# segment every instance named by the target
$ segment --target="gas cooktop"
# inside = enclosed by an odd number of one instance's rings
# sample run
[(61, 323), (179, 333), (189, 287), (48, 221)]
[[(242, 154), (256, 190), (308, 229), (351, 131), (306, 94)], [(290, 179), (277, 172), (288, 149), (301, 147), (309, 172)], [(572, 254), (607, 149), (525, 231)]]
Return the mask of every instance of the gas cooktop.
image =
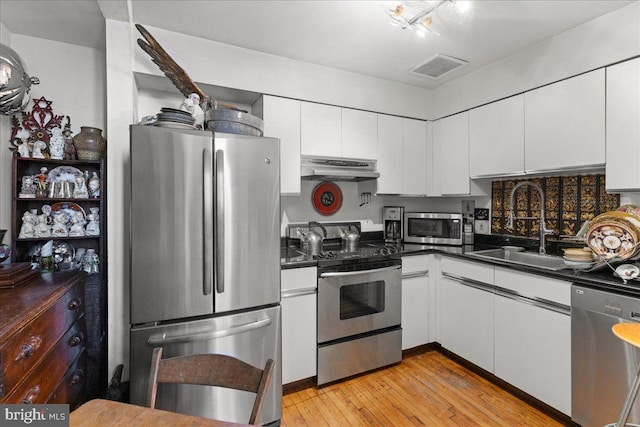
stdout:
[(319, 266), (328, 265), (334, 265), (348, 263), (362, 263), (374, 261), (391, 255), (400, 254), (401, 250), (399, 246), (387, 246), (383, 243), (379, 244), (375, 243), (362, 243), (357, 251), (351, 251), (343, 250), (340, 244), (333, 245), (324, 243), (323, 250), (320, 254), (313, 255), (313, 259), (317, 260)]

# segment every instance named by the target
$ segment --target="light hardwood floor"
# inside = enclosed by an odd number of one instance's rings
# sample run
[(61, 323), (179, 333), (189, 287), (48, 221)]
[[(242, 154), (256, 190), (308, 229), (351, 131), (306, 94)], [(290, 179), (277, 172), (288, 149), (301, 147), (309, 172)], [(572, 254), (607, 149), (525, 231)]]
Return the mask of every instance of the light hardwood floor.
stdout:
[(429, 351), (405, 357), (400, 364), (321, 388), (311, 387), (293, 389), (285, 394), (283, 401), (282, 427), (311, 426), (503, 426), (507, 427), (526, 426), (542, 426), (547, 427), (564, 425), (455, 362), (437, 351)]

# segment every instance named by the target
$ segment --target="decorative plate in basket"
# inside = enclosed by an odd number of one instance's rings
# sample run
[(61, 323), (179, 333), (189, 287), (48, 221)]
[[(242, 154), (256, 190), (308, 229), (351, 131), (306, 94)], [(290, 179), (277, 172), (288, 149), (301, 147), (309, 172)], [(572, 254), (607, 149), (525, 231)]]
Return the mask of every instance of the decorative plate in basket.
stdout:
[(596, 255), (601, 258), (609, 260), (614, 259), (624, 260), (633, 257), (637, 251), (640, 240), (640, 230), (635, 223), (624, 218), (606, 212), (595, 218), (590, 225), (585, 238), (586, 242)]

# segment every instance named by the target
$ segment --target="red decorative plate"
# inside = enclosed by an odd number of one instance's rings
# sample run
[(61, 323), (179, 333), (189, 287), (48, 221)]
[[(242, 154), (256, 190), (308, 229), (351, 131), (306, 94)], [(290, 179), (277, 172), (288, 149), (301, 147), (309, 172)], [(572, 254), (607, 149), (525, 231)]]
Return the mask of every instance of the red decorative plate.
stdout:
[(343, 196), (340, 189), (334, 182), (322, 182), (316, 186), (312, 193), (312, 202), (313, 206), (317, 212), (323, 215), (333, 215), (341, 208)]

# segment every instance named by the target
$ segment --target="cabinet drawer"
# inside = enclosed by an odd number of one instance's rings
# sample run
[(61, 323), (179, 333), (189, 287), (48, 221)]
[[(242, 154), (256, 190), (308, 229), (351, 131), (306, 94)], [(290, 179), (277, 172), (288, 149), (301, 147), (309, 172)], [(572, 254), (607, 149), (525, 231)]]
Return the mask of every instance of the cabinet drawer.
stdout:
[(423, 272), (428, 274), (429, 268), (429, 257), (432, 255), (417, 255), (413, 256), (406, 256), (402, 257), (402, 274), (404, 275)]
[(441, 263), (441, 271), (455, 276), (471, 279), (480, 282), (493, 285), (494, 281), (494, 267), (489, 265), (467, 261), (458, 260), (453, 258), (443, 257)]
[(53, 404), (70, 404), (76, 400), (85, 384), (87, 375), (86, 361), (87, 359), (87, 352), (83, 351), (68, 370), (47, 402)]
[(281, 288), (282, 292), (292, 290), (313, 288), (317, 287), (317, 267), (307, 267), (305, 268), (298, 268), (281, 270)]
[(540, 298), (567, 306), (570, 306), (571, 292), (571, 283), (560, 280), (547, 277), (539, 276), (496, 267), (495, 270), (495, 285), (501, 288), (514, 291), (523, 296), (528, 297)]
[(21, 330), (12, 336), (0, 349), (0, 361), (2, 361), (2, 372), (4, 389), (9, 392), (50, 350), (60, 338), (78, 319), (84, 311), (83, 286), (74, 286), (48, 309)]
[(12, 392), (5, 400), (4, 403), (30, 403), (35, 404), (46, 403), (49, 397), (53, 392), (72, 363), (84, 349), (85, 344), (86, 330), (83, 316), (55, 345), (49, 354), (47, 354), (43, 361), (36, 366), (28, 377), (23, 380)]

